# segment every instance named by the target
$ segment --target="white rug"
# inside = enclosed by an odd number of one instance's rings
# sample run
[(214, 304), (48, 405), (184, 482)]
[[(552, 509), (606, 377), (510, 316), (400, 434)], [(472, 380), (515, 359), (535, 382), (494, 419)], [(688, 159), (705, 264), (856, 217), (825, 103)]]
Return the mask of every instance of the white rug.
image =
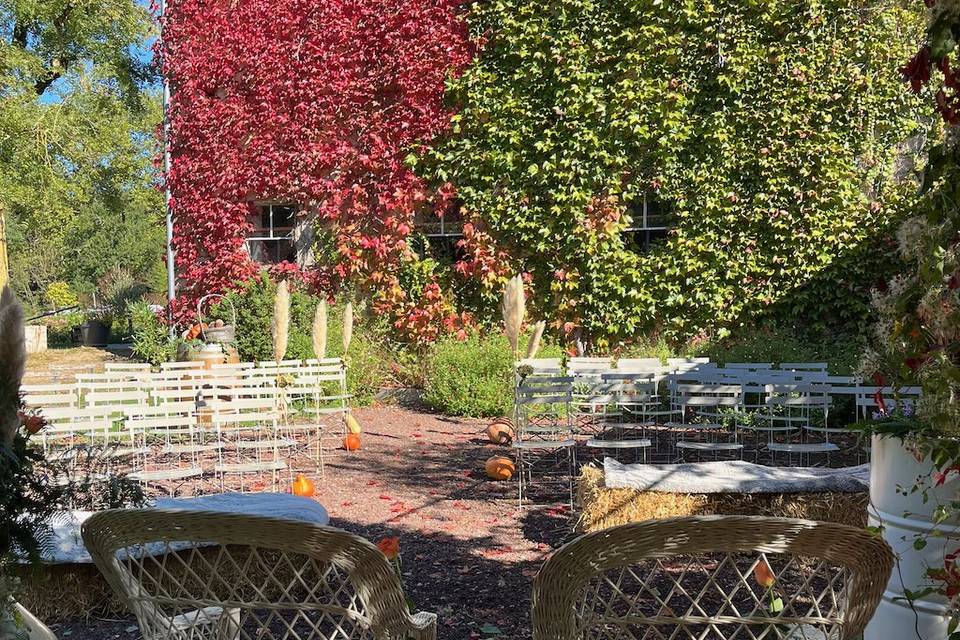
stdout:
[[(321, 525), (329, 524), (329, 517), (324, 507), (314, 500), (289, 494), (273, 493), (242, 494), (226, 493), (189, 498), (158, 498), (151, 506), (155, 508), (195, 511), (210, 511), (249, 514), (309, 522)], [(80, 533), (80, 525), (95, 512), (85, 511), (71, 511), (55, 516), (52, 524), (53, 534), (52, 544), (42, 559), (46, 562), (56, 564), (79, 563), (91, 563), (92, 559), (83, 544)], [(166, 549), (162, 542), (156, 545), (156, 553)], [(185, 548), (190, 545), (176, 545), (176, 549)], [(144, 551), (149, 554), (151, 544)]]
[(735, 461), (669, 464), (623, 464), (612, 458), (604, 458), (605, 487), (610, 488), (631, 488), (644, 491), (701, 494), (724, 493), (775, 493), (858, 492), (868, 491), (869, 483), (869, 464), (836, 469), (805, 467), (769, 467), (742, 461)]

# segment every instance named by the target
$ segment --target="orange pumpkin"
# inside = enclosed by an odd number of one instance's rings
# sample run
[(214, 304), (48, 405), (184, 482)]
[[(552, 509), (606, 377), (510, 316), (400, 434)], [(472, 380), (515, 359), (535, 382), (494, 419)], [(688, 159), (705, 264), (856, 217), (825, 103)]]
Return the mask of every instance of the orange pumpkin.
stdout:
[(306, 497), (312, 497), (315, 493), (315, 486), (313, 482), (302, 474), (298, 474), (292, 484), (291, 491), (294, 495)]
[(345, 437), (343, 442), (344, 448), (348, 451), (355, 451), (361, 449), (361, 438), (359, 434), (353, 433), (348, 433)]
[(493, 456), (486, 461), (485, 466), (485, 470), (488, 477), (494, 480), (506, 480), (511, 478), (515, 472), (515, 465), (511, 459), (503, 456)]
[(507, 418), (496, 418), (488, 427), (486, 431), (489, 440), (494, 444), (507, 445), (511, 443), (514, 437), (514, 433), (512, 421)]

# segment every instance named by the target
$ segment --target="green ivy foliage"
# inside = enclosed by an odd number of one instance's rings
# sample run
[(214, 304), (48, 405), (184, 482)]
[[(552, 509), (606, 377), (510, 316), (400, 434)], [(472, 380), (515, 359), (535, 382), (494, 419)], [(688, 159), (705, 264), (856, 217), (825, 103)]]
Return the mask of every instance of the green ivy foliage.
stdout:
[[(558, 322), (572, 322), (597, 344), (655, 329), (672, 339), (702, 334), (719, 337), (763, 314), (801, 315), (816, 326), (864, 321), (866, 291), (891, 264), (886, 238), (912, 197), (911, 175), (911, 137), (922, 140), (921, 124), (929, 113), (901, 81), (898, 70), (922, 31), (922, 11), (900, 3), (839, 0), (679, 0), (499, 0), (475, 4), (470, 18), (474, 34), (485, 41), (482, 53), (463, 75), (450, 81), (450, 96), (460, 107), (447, 140), (413, 162), (436, 182), (453, 182), (466, 215), (478, 220), (516, 265), (532, 274), (536, 305)], [(647, 254), (636, 245), (629, 231), (644, 193), (671, 209), (674, 219), (672, 233)]]

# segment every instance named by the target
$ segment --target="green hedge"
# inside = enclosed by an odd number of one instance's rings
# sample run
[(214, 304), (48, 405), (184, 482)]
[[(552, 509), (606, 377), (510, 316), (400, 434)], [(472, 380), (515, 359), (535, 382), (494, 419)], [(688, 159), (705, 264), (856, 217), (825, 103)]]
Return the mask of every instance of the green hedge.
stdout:
[[(450, 99), (461, 107), (447, 139), (434, 150), (410, 161), (427, 178), (454, 184), (466, 216), (477, 218), (518, 268), (531, 272), (541, 316), (575, 323), (596, 345), (652, 330), (677, 340), (698, 334), (723, 337), (728, 329), (751, 325), (759, 314), (803, 319), (814, 328), (863, 324), (868, 287), (896, 266), (886, 238), (911, 202), (915, 185), (891, 180), (900, 144), (917, 131), (929, 112), (902, 81), (898, 71), (921, 35), (922, 7), (917, 3), (835, 0), (677, 0), (501, 0), (475, 4), (469, 18), (473, 32), (487, 42), (473, 65), (450, 85)], [(672, 232), (646, 255), (626, 229), (640, 222), (636, 212), (645, 195), (673, 214)], [(498, 291), (490, 288), (476, 304), (490, 307)]]
[[(510, 415), (512, 410), (514, 382), (513, 371), (513, 360), (508, 342), (502, 334), (474, 335), (463, 341), (451, 338), (439, 341), (434, 345), (428, 357), (423, 398), (433, 408), (447, 415), (481, 417), (490, 417)], [(544, 345), (537, 357), (561, 357), (560, 347)]]

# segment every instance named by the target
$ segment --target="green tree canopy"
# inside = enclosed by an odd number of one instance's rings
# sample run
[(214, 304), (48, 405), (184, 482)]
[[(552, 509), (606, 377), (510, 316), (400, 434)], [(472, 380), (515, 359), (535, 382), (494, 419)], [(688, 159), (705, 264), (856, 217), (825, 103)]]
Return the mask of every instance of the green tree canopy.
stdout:
[(148, 10), (133, 0), (0, 0), (0, 200), (7, 210), (12, 284), (24, 300), (35, 309), (43, 304), (42, 295), (51, 281), (66, 280), (80, 292), (93, 290), (97, 279), (112, 267), (123, 265), (145, 280), (162, 257), (162, 195), (156, 190), (153, 166), (155, 129), (161, 118), (160, 99), (143, 49), (155, 32)]

